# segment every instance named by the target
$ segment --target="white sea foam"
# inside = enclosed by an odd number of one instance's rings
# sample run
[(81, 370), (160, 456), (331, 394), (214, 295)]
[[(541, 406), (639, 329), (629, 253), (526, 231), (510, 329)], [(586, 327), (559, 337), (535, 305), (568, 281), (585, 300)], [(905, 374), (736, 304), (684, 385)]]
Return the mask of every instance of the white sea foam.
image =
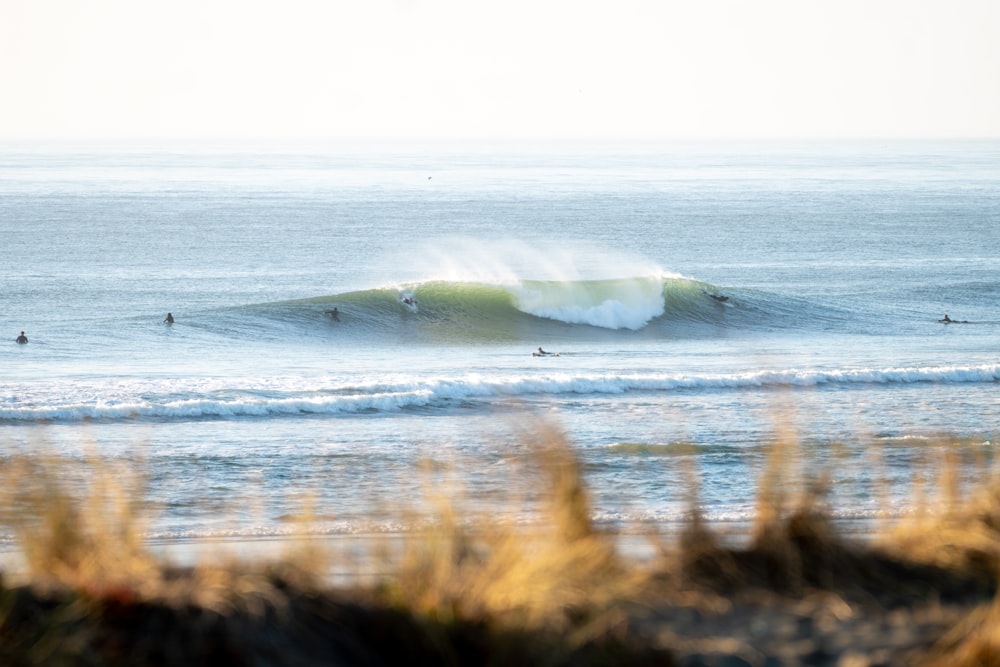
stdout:
[(472, 374), (447, 378), (428, 379), (405, 377), (360, 384), (342, 384), (330, 378), (287, 378), (256, 383), (247, 381), (238, 387), (220, 387), (217, 381), (193, 381), (186, 389), (187, 396), (179, 396), (177, 381), (154, 388), (146, 383), (130, 388), (117, 384), (104, 388), (89, 383), (47, 394), (37, 389), (26, 398), (17, 398), (6, 390), (0, 404), (0, 419), (11, 421), (62, 421), (144, 419), (180, 419), (290, 416), (308, 414), (354, 414), (372, 411), (389, 412), (415, 407), (432, 406), (446, 407), (456, 401), (553, 394), (593, 395), (684, 390), (722, 390), (730, 388), (811, 387), (826, 385), (921, 383), (975, 383), (1000, 381), (1000, 363), (972, 366), (829, 369), (792, 369), (734, 373), (672, 373), (644, 372), (616, 373), (568, 372), (531, 374), (517, 373), (490, 375)]
[(507, 288), (516, 298), (518, 308), (524, 312), (534, 315), (573, 324), (584, 324), (611, 329), (641, 329), (652, 319), (664, 314), (663, 278), (660, 274), (652, 276), (606, 281), (560, 282), (537, 282), (519, 283)]

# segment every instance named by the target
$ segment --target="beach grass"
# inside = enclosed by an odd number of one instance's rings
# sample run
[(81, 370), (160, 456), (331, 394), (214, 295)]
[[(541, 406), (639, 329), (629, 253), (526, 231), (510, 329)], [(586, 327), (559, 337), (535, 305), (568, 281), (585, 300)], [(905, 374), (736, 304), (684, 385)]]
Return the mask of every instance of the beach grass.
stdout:
[[(402, 522), (420, 526), (395, 541), (367, 543), (369, 566), (381, 574), (333, 585), (328, 576), (338, 555), (319, 538), (290, 539), (281, 557), (249, 560), (221, 554), (181, 567), (153, 554), (145, 539), (148, 517), (142, 471), (94, 456), (83, 460), (21, 456), (2, 461), (0, 519), (25, 557), (23, 572), (5, 572), (0, 583), (0, 665), (397, 665), (698, 665), (702, 664), (929, 665), (1000, 665), (1000, 604), (996, 596), (1000, 549), (1000, 486), (986, 470), (976, 485), (958, 483), (960, 443), (941, 442), (942, 460), (929, 460), (917, 512), (889, 522), (865, 540), (841, 535), (830, 515), (827, 471), (806, 465), (794, 434), (778, 432), (758, 485), (756, 520), (745, 540), (729, 540), (698, 514), (697, 472), (688, 470), (691, 515), (680, 535), (647, 535), (657, 557), (639, 560), (623, 555), (615, 535), (592, 523), (589, 494), (571, 442), (551, 423), (535, 422), (520, 433), (527, 455), (504, 502), (515, 508), (532, 501), (540, 519), (527, 525), (505, 520), (504, 507), (476, 504), (473, 490), (435, 479), (422, 497), (398, 509)], [(307, 527), (316, 508), (305, 502), (298, 522)]]

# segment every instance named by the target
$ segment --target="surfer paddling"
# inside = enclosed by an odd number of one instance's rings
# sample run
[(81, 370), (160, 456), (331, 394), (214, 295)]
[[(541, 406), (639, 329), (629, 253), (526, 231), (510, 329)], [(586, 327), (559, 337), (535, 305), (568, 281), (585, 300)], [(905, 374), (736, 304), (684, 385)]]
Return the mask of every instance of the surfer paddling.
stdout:
[(559, 356), (559, 353), (548, 352), (543, 350), (540, 345), (534, 353), (533, 351), (533, 356), (537, 357), (552, 356)]
[(702, 293), (716, 301), (721, 303), (725, 303), (729, 300), (728, 296), (709, 291), (702, 289)]

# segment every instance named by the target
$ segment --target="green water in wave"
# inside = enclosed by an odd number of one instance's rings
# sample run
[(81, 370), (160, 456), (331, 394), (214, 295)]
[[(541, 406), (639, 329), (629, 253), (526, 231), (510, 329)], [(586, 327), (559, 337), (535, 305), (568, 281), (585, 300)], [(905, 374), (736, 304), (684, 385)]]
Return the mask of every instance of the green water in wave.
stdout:
[[(664, 337), (689, 334), (692, 329), (701, 329), (703, 334), (741, 322), (745, 319), (738, 297), (721, 302), (709, 295), (719, 295), (719, 289), (698, 281), (677, 277), (648, 276), (624, 279), (580, 281), (523, 281), (506, 285), (493, 285), (471, 282), (433, 281), (343, 293), (267, 305), (270, 317), (288, 324), (296, 322), (330, 330), (345, 340), (372, 341), (373, 337), (389, 336), (409, 343), (446, 344), (465, 344), (551, 340), (601, 340), (638, 337)], [(339, 310), (337, 321), (325, 313), (335, 307)], [(403, 303), (402, 296), (413, 296), (415, 307)]]

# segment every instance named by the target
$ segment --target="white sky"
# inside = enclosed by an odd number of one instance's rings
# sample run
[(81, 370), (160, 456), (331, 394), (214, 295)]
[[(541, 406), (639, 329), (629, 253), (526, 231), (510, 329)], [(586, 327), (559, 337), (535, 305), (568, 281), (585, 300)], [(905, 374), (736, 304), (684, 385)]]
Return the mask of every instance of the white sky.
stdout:
[(519, 0), (489, 3), (465, 0), (0, 0), (0, 139), (393, 139), (482, 138), (487, 139), (658, 138), (1000, 137), (1000, 0)]

